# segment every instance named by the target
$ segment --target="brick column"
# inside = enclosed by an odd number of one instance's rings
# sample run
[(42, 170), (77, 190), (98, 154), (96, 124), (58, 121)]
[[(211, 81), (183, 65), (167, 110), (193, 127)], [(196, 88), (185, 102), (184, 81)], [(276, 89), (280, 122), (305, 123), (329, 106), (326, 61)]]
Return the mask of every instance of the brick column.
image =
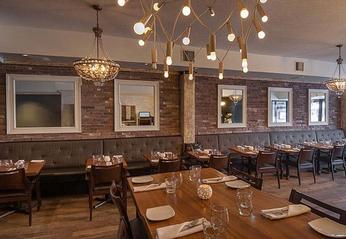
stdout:
[(182, 125), (181, 126), (183, 138), (185, 144), (191, 143), (195, 143), (195, 79), (193, 80), (189, 80), (188, 78), (188, 74), (182, 74), (180, 80), (182, 93), (181, 96), (182, 107), (181, 108), (181, 116), (182, 122), (181, 120)]

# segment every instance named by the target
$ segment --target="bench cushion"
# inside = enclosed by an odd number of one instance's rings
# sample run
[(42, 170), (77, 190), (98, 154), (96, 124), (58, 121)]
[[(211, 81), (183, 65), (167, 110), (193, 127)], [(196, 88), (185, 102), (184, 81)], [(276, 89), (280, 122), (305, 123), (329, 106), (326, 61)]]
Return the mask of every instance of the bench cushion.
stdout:
[(272, 144), (299, 144), (310, 141), (316, 141), (316, 132), (312, 130), (310, 131), (294, 131), (270, 132), (271, 145)]
[(316, 131), (317, 141), (321, 141), (332, 140), (332, 142), (339, 141), (340, 141), (345, 138), (345, 135), (343, 130), (341, 129), (336, 129), (334, 130), (322, 130)]
[(196, 143), (200, 144), (204, 149), (217, 149), (219, 148), (218, 139), (218, 135), (197, 135), (196, 138)]

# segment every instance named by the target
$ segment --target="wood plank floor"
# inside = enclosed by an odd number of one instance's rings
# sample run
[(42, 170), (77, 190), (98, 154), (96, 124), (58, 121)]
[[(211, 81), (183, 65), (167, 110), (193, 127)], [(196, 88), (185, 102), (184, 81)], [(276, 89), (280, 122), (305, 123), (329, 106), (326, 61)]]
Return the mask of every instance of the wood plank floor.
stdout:
[[(83, 238), (84, 239), (105, 239), (116, 238), (117, 225), (119, 221), (118, 212), (112, 204), (108, 204), (99, 208), (94, 211), (93, 221), (89, 223), (88, 216), (88, 202), (87, 195), (78, 195), (74, 196), (69, 196), (44, 199), (40, 212), (33, 211), (33, 227), (27, 226), (28, 220), (27, 215), (16, 213), (0, 220), (0, 239), (30, 239), (48, 239), (52, 238), (69, 239)], [(264, 177), (264, 181), (263, 190), (279, 197), (288, 198), (291, 189), (295, 188), (300, 191), (305, 192), (322, 200), (344, 209), (346, 209), (346, 179), (342, 171), (337, 173), (335, 182), (332, 182), (330, 174), (323, 174), (317, 177), (317, 183), (313, 184), (312, 174), (307, 172), (303, 174), (303, 184), (299, 187), (297, 178), (282, 179), (282, 188), (278, 189), (275, 177), (270, 175)], [(135, 208), (131, 199), (129, 199), (129, 205), (128, 209), (130, 218), (135, 216)], [(293, 170), (292, 174), (296, 173)]]

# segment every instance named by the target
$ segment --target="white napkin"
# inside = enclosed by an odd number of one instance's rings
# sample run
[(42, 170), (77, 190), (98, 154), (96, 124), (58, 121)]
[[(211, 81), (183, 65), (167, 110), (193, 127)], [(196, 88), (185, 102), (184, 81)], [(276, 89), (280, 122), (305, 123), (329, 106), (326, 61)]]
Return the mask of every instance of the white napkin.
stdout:
[[(157, 237), (157, 239), (172, 239), (181, 237), (185, 236), (202, 231), (203, 230), (203, 226), (202, 224), (183, 231), (181, 232), (179, 232), (185, 225), (192, 222), (193, 221), (188, 221), (183, 223), (182, 223), (159, 228), (156, 229)], [(200, 218), (199, 221), (204, 220), (204, 218)]]
[(32, 163), (39, 163), (44, 162), (44, 160), (31, 160)]
[(211, 184), (224, 182), (236, 180), (238, 178), (232, 175), (229, 176), (220, 177), (212, 178), (202, 179), (202, 183), (204, 183)]
[(159, 159), (152, 159), (151, 162), (156, 163), (160, 162), (159, 161)]
[(271, 209), (261, 210), (261, 214), (265, 217), (270, 219), (273, 220), (281, 219), (295, 216), (310, 212), (311, 210), (308, 206), (301, 204), (295, 204), (293, 205), (289, 205), (285, 207), (279, 208), (275, 208)]
[[(159, 184), (161, 185), (149, 184), (151, 185), (138, 186), (134, 187), (133, 190), (135, 192), (142, 192), (155, 190), (162, 189), (166, 188), (166, 184), (164, 183)], [(151, 186), (154, 185), (156, 186)]]

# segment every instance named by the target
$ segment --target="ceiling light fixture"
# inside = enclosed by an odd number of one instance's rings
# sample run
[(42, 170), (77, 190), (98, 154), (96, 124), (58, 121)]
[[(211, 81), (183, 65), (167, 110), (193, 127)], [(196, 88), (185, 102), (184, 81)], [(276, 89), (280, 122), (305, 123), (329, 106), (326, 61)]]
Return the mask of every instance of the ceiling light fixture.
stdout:
[[(338, 96), (339, 97), (343, 94), (346, 88), (346, 78), (341, 76), (341, 70), (345, 73), (344, 69), (342, 65), (343, 60), (341, 56), (341, 48), (344, 46), (341, 44), (337, 45), (337, 46), (339, 50), (339, 56), (336, 61), (337, 62), (337, 66), (334, 72), (333, 77), (325, 82), (326, 87), (331, 91), (335, 92)], [(338, 73), (337, 77), (335, 77), (336, 73)]]
[(219, 64), (219, 77), (218, 77), (221, 81), (224, 77), (224, 66), (223, 62), (220, 61)]
[(232, 25), (230, 21), (226, 21), (228, 22), (226, 24), (228, 33), (227, 37), (228, 41), (232, 42), (234, 41), (236, 37), (233, 31)]
[(172, 65), (172, 60), (173, 46), (173, 42), (171, 41), (167, 41), (166, 48), (166, 63), (168, 66)]
[(161, 8), (165, 3), (165, 1), (159, 1), (161, 2), (156, 2), (153, 4), (153, 8), (156, 12), (160, 10)]
[(189, 26), (186, 31), (187, 34), (185, 36), (182, 40), (182, 41), (184, 45), (189, 45), (190, 43), (190, 38), (191, 30), (191, 26)]
[(82, 78), (86, 80), (93, 81), (96, 86), (101, 86), (107, 81), (113, 80), (117, 75), (119, 71), (120, 67), (116, 62), (108, 58), (103, 48), (102, 40), (101, 36), (103, 31), (99, 26), (99, 12), (103, 9), (97, 5), (92, 6), (96, 11), (96, 17), (97, 25), (92, 29), (95, 35), (94, 46), (94, 52), (96, 49), (96, 58), (91, 56), (86, 57), (81, 59), (74, 62), (73, 65), (78, 75)]
[(216, 52), (216, 36), (213, 32), (211, 35), (210, 33), (209, 42), (210, 54), (210, 58), (213, 62), (214, 61), (217, 59)]
[(253, 23), (255, 27), (257, 34), (258, 38), (260, 39), (264, 39), (266, 35), (262, 28), (261, 24), (259, 23), (258, 19), (254, 18), (253, 21)]
[(182, 10), (183, 15), (185, 16), (189, 16), (191, 12), (191, 0), (184, 0), (184, 4)]
[(189, 73), (188, 78), (189, 80), (193, 80), (194, 76), (193, 75), (193, 63), (191, 62), (189, 62)]
[(210, 16), (213, 16), (211, 17), (215, 16), (215, 12), (212, 7), (208, 7), (208, 9)]
[(164, 70), (163, 68), (164, 74), (164, 78), (168, 78), (169, 76), (169, 67), (165, 62), (164, 65)]
[(133, 28), (135, 33), (139, 35), (140, 35), (144, 34), (146, 30), (146, 26), (150, 20), (152, 16), (152, 14), (149, 14), (149, 15), (142, 17), (142, 19), (138, 22), (135, 23)]
[(263, 8), (260, 4), (256, 4), (258, 5), (256, 7), (257, 11), (261, 17), (261, 21), (264, 23), (266, 23), (268, 20), (269, 19), (265, 12)]
[(245, 6), (244, 2), (241, 0), (237, 0), (238, 8), (240, 12), (240, 17), (244, 19), (245, 19), (249, 16), (249, 12), (247, 8)]
[(265, 2), (266, 4), (267, 0), (260, 0), (260, 2), (264, 4)]
[(125, 4), (129, 1), (127, 0), (117, 0), (117, 4), (121, 7), (125, 6)]

